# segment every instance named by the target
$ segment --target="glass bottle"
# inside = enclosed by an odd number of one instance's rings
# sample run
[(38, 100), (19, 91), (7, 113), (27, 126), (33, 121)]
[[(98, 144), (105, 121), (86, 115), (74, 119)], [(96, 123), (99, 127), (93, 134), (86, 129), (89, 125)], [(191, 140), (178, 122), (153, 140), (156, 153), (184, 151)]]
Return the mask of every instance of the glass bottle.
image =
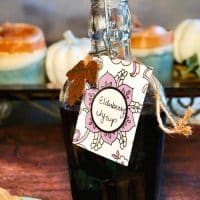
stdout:
[[(164, 136), (158, 125), (155, 113), (155, 103), (150, 90), (147, 93), (141, 116), (139, 121), (128, 167), (123, 166), (72, 144), (72, 141), (79, 110), (80, 102), (78, 102), (73, 106), (66, 105), (68, 82), (66, 82), (61, 93), (61, 113), (64, 137), (68, 161), (68, 166), (73, 200), (83, 200), (87, 199), (102, 200), (155, 200), (159, 198), (161, 171)], [(104, 54), (129, 60), (132, 59), (129, 50), (129, 39), (131, 34), (132, 28), (131, 16), (128, 7), (128, 0), (91, 0), (91, 11), (89, 21), (89, 27), (88, 32), (92, 45), (90, 55), (100, 55)]]
[(131, 60), (129, 44), (129, 40), (131, 35), (132, 29), (131, 15), (129, 9), (128, 4), (128, 0), (91, 0), (91, 12), (89, 20), (89, 27), (88, 34), (91, 39), (92, 44), (92, 48), (91, 52), (95, 54), (109, 54), (115, 57), (121, 57), (122, 59)]

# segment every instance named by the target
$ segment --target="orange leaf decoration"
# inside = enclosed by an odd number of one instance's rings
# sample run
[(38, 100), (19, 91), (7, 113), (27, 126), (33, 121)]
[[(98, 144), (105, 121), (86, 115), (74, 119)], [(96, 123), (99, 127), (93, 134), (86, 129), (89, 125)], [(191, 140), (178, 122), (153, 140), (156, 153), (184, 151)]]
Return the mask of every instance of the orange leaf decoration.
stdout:
[(97, 76), (97, 72), (99, 68), (98, 64), (94, 61), (89, 61), (87, 65), (87, 69), (88, 69), (86, 74), (86, 78), (87, 80), (90, 84), (94, 84), (96, 81)]
[(99, 68), (98, 64), (95, 61), (91, 60), (90, 60), (86, 62), (82, 60), (81, 60), (66, 74), (70, 83), (68, 91), (68, 97), (67, 101), (68, 105), (73, 106), (77, 100), (81, 97), (84, 91), (85, 86), (85, 82), (88, 81), (91, 85), (96, 83), (97, 72)]
[(68, 92), (69, 92), (69, 94), (67, 102), (70, 106), (73, 106), (75, 103), (81, 96), (83, 92), (84, 88), (84, 84), (85, 80), (80, 78), (76, 79), (70, 84)]

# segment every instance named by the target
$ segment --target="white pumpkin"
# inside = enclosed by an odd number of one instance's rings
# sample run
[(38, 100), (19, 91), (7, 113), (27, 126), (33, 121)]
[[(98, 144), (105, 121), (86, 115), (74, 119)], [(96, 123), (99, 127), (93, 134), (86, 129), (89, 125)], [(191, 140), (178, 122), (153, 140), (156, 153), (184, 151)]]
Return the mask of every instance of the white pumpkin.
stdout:
[(200, 64), (200, 19), (187, 19), (180, 23), (176, 28), (174, 32), (174, 38), (173, 45), (174, 57), (176, 61), (180, 63), (192, 56), (196, 53), (198, 56), (198, 61)]
[(86, 56), (90, 50), (91, 45), (90, 44), (90, 39), (88, 38), (76, 38), (71, 31), (66, 31), (63, 35), (65, 39), (57, 42), (53, 44), (47, 49), (46, 62), (46, 73), (48, 78), (50, 82), (60, 86), (62, 86), (67, 79), (66, 74), (75, 64)]

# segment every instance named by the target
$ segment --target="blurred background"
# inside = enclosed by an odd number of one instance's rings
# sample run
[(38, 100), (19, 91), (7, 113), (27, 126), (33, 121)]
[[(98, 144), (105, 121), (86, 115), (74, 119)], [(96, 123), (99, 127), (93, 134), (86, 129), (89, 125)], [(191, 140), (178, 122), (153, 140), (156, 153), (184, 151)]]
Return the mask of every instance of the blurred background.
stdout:
[[(35, 24), (41, 27), (45, 34), (47, 41), (51, 43), (52, 42), (57, 40), (62, 37), (64, 30), (70, 29), (78, 36), (87, 36), (87, 28), (88, 18), (90, 7), (90, 0), (22, 0), (0, 0), (0, 22), (10, 21), (11, 22), (27, 22)], [(189, 18), (199, 18), (199, 0), (154, 0), (129, 0), (129, 6), (132, 14), (135, 14), (142, 23), (142, 24), (147, 25), (155, 24), (160, 25), (168, 29), (172, 29), (179, 23), (183, 20)]]
[[(7, 22), (24, 22), (37, 25), (43, 30), (47, 44), (51, 44), (63, 39), (63, 32), (70, 29), (77, 37), (87, 37), (88, 24), (88, 20), (91, 4), (90, 0), (20, 0), (0, 0), (0, 23)], [(187, 19), (195, 19), (199, 18), (199, 0), (150, 0), (128, 0), (131, 13), (136, 16), (143, 26), (158, 25), (163, 27), (168, 30), (175, 30), (178, 25), (183, 21)], [(190, 97), (183, 100), (184, 105), (190, 105), (191, 101)], [(199, 98), (195, 98), (194, 106), (199, 108), (200, 102)], [(191, 44), (187, 49), (185, 45), (181, 45), (188, 51), (194, 49)], [(176, 106), (175, 112), (180, 103), (175, 103), (179, 100), (173, 99), (175, 102), (171, 103)], [(181, 114), (186, 109), (179, 105)], [(157, 59), (163, 59), (161, 56), (155, 58), (158, 63)], [(162, 70), (164, 70), (163, 64), (162, 60)], [(197, 121), (193, 119), (195, 122), (199, 122), (199, 117)], [(188, 37), (189, 41), (193, 38)], [(189, 45), (189, 44), (186, 40), (186, 44)], [(199, 115), (197, 111), (197, 117)], [(163, 74), (165, 75), (166, 70)]]

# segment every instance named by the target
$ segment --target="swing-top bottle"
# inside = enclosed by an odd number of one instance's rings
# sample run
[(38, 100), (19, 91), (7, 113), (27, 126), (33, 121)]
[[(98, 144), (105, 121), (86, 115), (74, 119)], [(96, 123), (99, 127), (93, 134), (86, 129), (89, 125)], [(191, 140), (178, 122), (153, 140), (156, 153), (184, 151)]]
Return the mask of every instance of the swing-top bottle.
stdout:
[[(80, 100), (73, 106), (67, 105), (68, 90), (68, 82), (66, 82), (61, 93), (61, 113), (65, 145), (67, 154), (68, 166), (72, 195), (74, 200), (83, 200), (87, 199), (102, 200), (154, 200), (159, 198), (161, 170), (163, 146), (163, 135), (158, 126), (155, 114), (154, 102), (150, 90), (147, 94), (145, 100), (142, 113), (140, 117), (130, 159), (128, 166), (124, 166), (90, 152), (84, 149), (72, 144), (72, 141), (80, 106)], [(89, 20), (88, 34), (91, 40), (91, 56), (106, 55), (126, 60), (132, 59), (129, 48), (129, 40), (131, 36), (132, 26), (131, 16), (128, 5), (128, 0), (91, 0), (91, 10)]]

